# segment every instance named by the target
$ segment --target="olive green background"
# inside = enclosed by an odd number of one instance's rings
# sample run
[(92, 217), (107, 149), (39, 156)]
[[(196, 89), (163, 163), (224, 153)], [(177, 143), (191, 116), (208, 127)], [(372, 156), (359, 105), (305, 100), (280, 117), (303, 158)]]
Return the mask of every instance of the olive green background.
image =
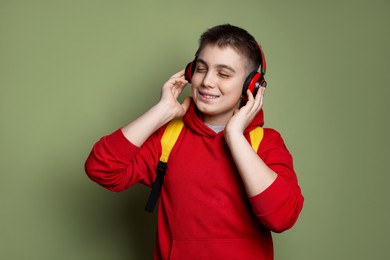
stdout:
[(266, 125), (280, 131), (294, 157), (296, 169), (305, 199), (304, 209), (295, 227), (287, 232), (274, 235), (276, 260), (361, 259), (390, 259), (389, 237), (390, 225), (389, 117), (390, 2), (377, 0), (283, 1), (225, 1), (221, 0), (175, 1), (74, 0), (66, 1), (0, 1), (0, 259), (152, 259), (156, 215), (143, 212), (149, 189), (140, 185), (121, 193), (109, 192), (88, 179), (84, 172), (84, 162), (94, 143), (101, 137), (131, 121), (159, 100), (160, 88), (165, 80), (192, 60), (199, 35), (206, 29), (220, 23), (231, 23), (245, 28), (261, 42), (266, 55), (268, 88), (264, 105)]

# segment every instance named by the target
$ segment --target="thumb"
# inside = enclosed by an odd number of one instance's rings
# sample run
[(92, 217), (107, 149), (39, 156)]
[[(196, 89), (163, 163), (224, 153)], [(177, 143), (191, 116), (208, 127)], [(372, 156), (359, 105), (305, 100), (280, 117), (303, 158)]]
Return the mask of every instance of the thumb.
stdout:
[(184, 111), (184, 113), (187, 112), (191, 103), (191, 99), (192, 98), (189, 97), (185, 98), (185, 99), (181, 105)]

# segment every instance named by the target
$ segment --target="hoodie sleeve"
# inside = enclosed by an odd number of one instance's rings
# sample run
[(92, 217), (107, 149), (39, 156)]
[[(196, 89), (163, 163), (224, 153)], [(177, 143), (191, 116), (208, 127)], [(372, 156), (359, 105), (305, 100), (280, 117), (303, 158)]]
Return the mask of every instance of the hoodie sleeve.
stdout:
[(120, 192), (139, 182), (149, 186), (154, 181), (155, 175), (155, 170), (161, 150), (161, 145), (159, 141), (161, 138), (159, 131), (153, 135), (140, 147), (138, 147), (125, 138), (120, 128), (119, 129), (109, 135), (102, 137), (93, 147), (85, 163), (85, 170), (89, 178), (100, 185), (112, 191)]
[(267, 165), (278, 175), (274, 182), (263, 192), (255, 196), (249, 197), (254, 212), (265, 226), (272, 231), (279, 233), (291, 228), (295, 224), (302, 209), (304, 199), (301, 193), (296, 174), (293, 167), (293, 159), (286, 147), (282, 138), (279, 133), (272, 129), (265, 128), (264, 137), (259, 147), (258, 154)]

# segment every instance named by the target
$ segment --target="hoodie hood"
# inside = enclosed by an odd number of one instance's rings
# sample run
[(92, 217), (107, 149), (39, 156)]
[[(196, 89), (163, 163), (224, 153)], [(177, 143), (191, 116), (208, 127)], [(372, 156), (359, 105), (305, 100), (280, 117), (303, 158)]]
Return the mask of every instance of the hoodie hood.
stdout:
[[(192, 99), (191, 103), (189, 108), (187, 112), (184, 116), (183, 118), (184, 122), (191, 130), (200, 135), (212, 138), (219, 134), (220, 133), (216, 133), (211, 129), (204, 123), (202, 118), (202, 114), (197, 108)], [(259, 126), (262, 127), (264, 124), (264, 119), (263, 110), (261, 109), (258, 114), (257, 114), (253, 120), (245, 130), (244, 133), (246, 133), (255, 128)]]

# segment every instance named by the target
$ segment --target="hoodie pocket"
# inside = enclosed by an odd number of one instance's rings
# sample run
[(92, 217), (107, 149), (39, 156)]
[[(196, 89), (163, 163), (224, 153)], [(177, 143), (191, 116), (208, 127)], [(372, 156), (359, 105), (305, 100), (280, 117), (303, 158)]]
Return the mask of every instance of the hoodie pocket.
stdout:
[(224, 260), (261, 260), (272, 259), (273, 255), (273, 249), (272, 245), (262, 245), (259, 240), (251, 239), (218, 239), (196, 240), (176, 240), (173, 241), (169, 260), (190, 260), (194, 259), (211, 260), (223, 259)]

